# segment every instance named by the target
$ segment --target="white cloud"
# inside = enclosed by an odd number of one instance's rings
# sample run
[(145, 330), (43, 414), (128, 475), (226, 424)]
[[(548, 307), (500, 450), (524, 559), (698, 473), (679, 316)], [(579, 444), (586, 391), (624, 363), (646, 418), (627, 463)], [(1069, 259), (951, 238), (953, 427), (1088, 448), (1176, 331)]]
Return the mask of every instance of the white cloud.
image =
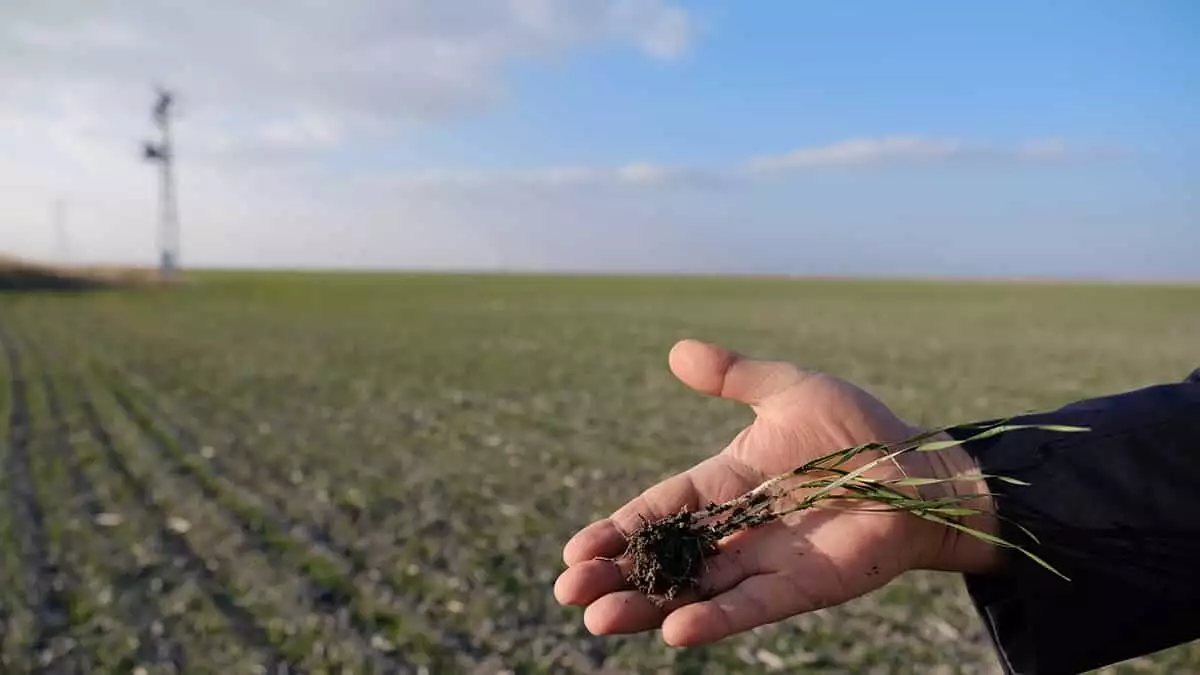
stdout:
[(633, 163), (617, 168), (615, 177), (621, 182), (644, 185), (662, 185), (678, 183), (688, 183), (705, 176), (697, 170), (678, 169), (649, 163)]
[(264, 141), (282, 146), (301, 149), (329, 149), (337, 146), (344, 138), (344, 126), (335, 119), (318, 114), (309, 113), (300, 115), (292, 119), (276, 120), (264, 126), (261, 131), (261, 137)]
[[(589, 44), (612, 41), (628, 44), (653, 58), (672, 59), (688, 50), (693, 32), (689, 15), (666, 0), (353, 0), (332, 3), (321, 0), (293, 0), (282, 5), (269, 0), (217, 0), (201, 3), (101, 0), (45, 0), (17, 8), (0, 8), (0, 79), (7, 87), (26, 86), (22, 96), (42, 97), (83, 84), (103, 84), (104, 94), (93, 105), (142, 95), (151, 82), (162, 80), (183, 91), (184, 107), (215, 122), (232, 109), (243, 116), (270, 119), (286, 118), (297, 108), (329, 117), (383, 119), (393, 123), (440, 121), (490, 104), (503, 90), (503, 71), (513, 60), (554, 56)], [(0, 95), (0, 102), (12, 106), (16, 97)]]
[[(185, 259), (254, 258), (278, 263), (302, 255), (297, 242), (310, 242), (312, 255), (353, 255), (335, 248), (341, 219), (360, 217), (364, 223), (388, 223), (394, 213), (417, 208), (394, 200), (369, 212), (359, 205), (371, 195), (338, 192), (346, 177), (321, 167), (332, 152), (400, 141), (418, 125), (447, 123), (490, 106), (504, 94), (508, 68), (521, 60), (562, 58), (594, 45), (618, 44), (652, 59), (675, 59), (687, 52), (694, 38), (690, 15), (670, 0), (293, 0), (284, 4), (266, 0), (162, 3), (155, 0), (44, 0), (34, 3), (0, 3), (0, 195), (0, 247), (45, 258), (54, 249), (47, 225), (49, 203), (65, 197), (78, 251), (99, 259), (152, 259), (155, 174), (141, 159), (138, 145), (150, 135), (151, 84), (163, 83), (179, 91), (177, 129), (181, 204), (185, 225)], [(450, 256), (475, 237), (440, 208), (423, 210), (424, 229), (410, 233), (423, 241), (428, 255)], [(582, 185), (601, 178), (604, 169), (532, 169), (515, 178), (529, 184)], [(410, 182), (473, 184), (470, 170), (410, 177)], [(277, 240), (274, 230), (282, 224), (306, 235)], [(652, 172), (634, 170), (625, 182), (650, 181)]]
[(619, 0), (613, 5), (611, 16), (612, 25), (618, 33), (625, 32), (638, 36), (638, 42), (647, 53), (662, 59), (674, 59), (685, 53), (689, 47), (694, 36), (695, 28), (689, 15), (682, 9), (662, 5), (654, 0)]
[(1065, 157), (1070, 153), (1070, 149), (1065, 139), (1057, 138), (1037, 139), (1023, 142), (1017, 146), (1016, 151), (1020, 156), (1032, 159), (1053, 159)]
[(717, 170), (667, 166), (643, 162), (635, 162), (619, 166), (555, 166), (535, 168), (484, 171), (471, 169), (433, 169), (405, 172), (372, 179), (373, 184), (402, 188), (437, 191), (454, 189), (575, 188), (631, 187), (654, 188), (673, 188), (710, 187), (723, 185), (733, 177)]
[(853, 139), (822, 146), (801, 148), (783, 155), (754, 158), (746, 164), (753, 171), (768, 171), (829, 166), (874, 164), (897, 160), (920, 161), (944, 159), (962, 151), (963, 145), (960, 141), (949, 139), (932, 139), (910, 136), (893, 136), (880, 138)]
[(146, 45), (128, 25), (105, 18), (97, 18), (87, 17), (68, 27), (52, 26), (25, 19), (19, 19), (9, 24), (8, 37), (18, 46), (49, 51), (59, 52), (77, 49), (129, 49)]
[[(667, 0), (403, 0), (294, 0), (283, 5), (267, 0), (163, 3), (152, 0), (44, 0), (17, 7), (9, 3), (0, 7), (0, 116), (35, 118), (47, 125), (49, 136), (77, 147), (80, 134), (124, 148), (146, 132), (152, 84), (163, 83), (179, 92), (181, 153), (200, 161), (266, 163), (306, 159), (356, 141), (386, 142), (421, 124), (444, 123), (494, 104), (504, 93), (506, 68), (519, 60), (555, 58), (594, 44), (620, 42), (654, 59), (674, 59), (688, 50), (694, 35), (690, 15)], [(43, 147), (38, 161), (54, 161)], [(6, 129), (0, 129), (0, 147), (5, 143)]]

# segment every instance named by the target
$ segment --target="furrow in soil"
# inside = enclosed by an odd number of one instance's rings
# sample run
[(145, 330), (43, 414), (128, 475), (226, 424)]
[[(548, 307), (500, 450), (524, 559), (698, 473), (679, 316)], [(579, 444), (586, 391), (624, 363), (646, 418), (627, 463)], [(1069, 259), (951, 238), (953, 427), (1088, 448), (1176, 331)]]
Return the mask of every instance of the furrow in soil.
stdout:
[(147, 485), (133, 473), (122, 455), (89, 397), (82, 397), (81, 405), (92, 435), (101, 446), (107, 467), (119, 476), (131, 493), (135, 495), (140, 507), (154, 518), (156, 525), (155, 537), (163, 550), (182, 563), (182, 571), (197, 580), (202, 589), (230, 625), (234, 633), (251, 647), (264, 654), (270, 675), (279, 675), (304, 672), (279, 653), (264, 626), (231, 595), (218, 570), (211, 568), (185, 537), (169, 526), (170, 516), (164, 508), (153, 496)]
[(301, 552), (297, 555), (296, 542), (287, 529), (274, 528), (257, 513), (251, 516), (243, 510), (230, 505), (231, 495), (201, 473), (180, 460), (178, 453), (164, 441), (157, 421), (149, 419), (132, 402), (121, 386), (115, 386), (110, 389), (122, 412), (139, 431), (169, 472), (193, 486), (237, 527), (247, 542), (270, 561), (277, 571), (295, 573), (304, 587), (313, 611), (323, 615), (335, 625), (340, 622), (340, 616), (344, 611), (354, 632), (344, 636), (357, 644), (358, 651), (369, 658), (376, 672), (398, 673), (415, 671), (415, 666), (404, 661), (403, 656), (379, 641), (377, 636), (390, 622), (390, 618), (359, 610), (360, 593), (345, 577), (321, 575), (318, 579), (313, 570), (323, 570), (322, 560), (312, 560), (313, 551)]
[(0, 331), (0, 348), (4, 352), (10, 375), (9, 448), (5, 470), (9, 473), (9, 493), (16, 543), (24, 574), (22, 589), (25, 603), (33, 617), (32, 636), (27, 646), (30, 666), (40, 672), (59, 672), (49, 668), (44, 655), (54, 638), (68, 626), (68, 611), (61, 584), (54, 583), (59, 574), (50, 557), (43, 510), (39, 501), (38, 487), (31, 469), (29, 447), (33, 422), (31, 418), (27, 399), (30, 382), (15, 342), (6, 331)]
[[(91, 481), (81, 469), (81, 458), (73, 451), (71, 424), (66, 415), (66, 406), (79, 405), (78, 387), (82, 385), (67, 379), (63, 383), (68, 394), (63, 396), (49, 370), (42, 369), (41, 376), (55, 432), (57, 452), (64, 460), (73, 503), (84, 512), (91, 531), (86, 534), (93, 541), (100, 542), (99, 549), (105, 563), (109, 564), (127, 555), (113, 538), (98, 528), (95, 524), (103, 519), (106, 510)], [(179, 643), (178, 622), (174, 616), (163, 616), (156, 596), (162, 593), (151, 588), (158, 580), (150, 575), (134, 579), (122, 587), (121, 593), (130, 598), (141, 598), (126, 604), (135, 611), (128, 619), (131, 625), (140, 628), (136, 637), (137, 651), (132, 657), (133, 664), (170, 663), (176, 672), (187, 672), (184, 651)], [(84, 667), (81, 672), (92, 672), (92, 668)]]

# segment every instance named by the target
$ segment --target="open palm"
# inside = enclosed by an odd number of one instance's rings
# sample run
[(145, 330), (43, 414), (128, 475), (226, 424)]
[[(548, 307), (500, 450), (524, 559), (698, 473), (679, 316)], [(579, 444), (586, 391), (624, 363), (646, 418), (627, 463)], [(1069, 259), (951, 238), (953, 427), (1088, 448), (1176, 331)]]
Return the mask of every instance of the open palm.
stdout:
[(689, 340), (678, 343), (670, 354), (670, 368), (681, 381), (700, 392), (748, 404), (758, 416), (722, 452), (648, 489), (611, 515), (580, 530), (563, 548), (567, 568), (555, 584), (555, 595), (561, 604), (586, 606), (585, 625), (595, 634), (628, 633), (660, 628), (665, 642), (678, 646), (708, 643), (757, 626), (846, 601), (876, 589), (918, 563), (929, 539), (924, 521), (902, 514), (850, 514), (825, 510), (792, 514), (776, 522), (728, 537), (703, 573), (699, 591), (660, 606), (625, 583), (626, 561), (616, 559), (625, 548), (625, 535), (640, 525), (642, 517), (653, 519), (731, 499), (777, 474), (834, 450), (870, 441), (892, 442), (907, 438), (916, 432), (869, 393), (834, 377), (805, 371), (786, 363), (752, 360), (708, 343)]

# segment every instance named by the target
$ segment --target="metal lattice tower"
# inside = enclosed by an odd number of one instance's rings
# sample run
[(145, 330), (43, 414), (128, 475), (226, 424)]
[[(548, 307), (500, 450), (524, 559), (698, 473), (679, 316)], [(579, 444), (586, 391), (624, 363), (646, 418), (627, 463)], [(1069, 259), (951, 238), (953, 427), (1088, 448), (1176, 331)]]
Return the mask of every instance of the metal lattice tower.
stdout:
[(170, 130), (170, 117), (174, 94), (160, 87), (157, 91), (157, 100), (152, 113), (154, 121), (160, 132), (160, 138), (157, 143), (152, 141), (144, 144), (144, 159), (158, 163), (160, 167), (159, 223), (158, 246), (160, 253), (160, 273), (165, 279), (173, 278), (179, 266), (179, 223), (174, 172), (174, 151)]

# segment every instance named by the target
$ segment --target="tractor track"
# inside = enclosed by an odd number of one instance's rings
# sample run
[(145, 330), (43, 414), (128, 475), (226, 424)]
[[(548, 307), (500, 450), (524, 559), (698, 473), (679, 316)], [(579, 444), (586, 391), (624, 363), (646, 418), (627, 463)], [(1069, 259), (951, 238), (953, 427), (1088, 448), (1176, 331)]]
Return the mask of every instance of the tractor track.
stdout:
[(30, 667), (39, 673), (82, 672), (68, 669), (74, 664), (72, 659), (57, 661), (47, 658), (53, 642), (70, 627), (66, 583), (51, 556), (45, 524), (45, 518), (31, 466), (29, 447), (33, 426), (28, 403), (28, 388), (30, 383), (22, 367), (20, 354), (14, 340), (6, 330), (0, 329), (0, 348), (4, 351), (10, 375), (9, 448), (5, 470), (9, 473), (9, 494), (15, 532), (16, 545), (22, 563), (24, 600), (33, 618), (33, 636), (28, 646)]
[[(151, 579), (141, 576), (121, 585), (121, 594), (132, 593), (144, 601), (130, 604), (137, 608), (137, 613), (131, 617), (134, 626), (141, 626), (137, 638), (138, 647), (132, 665), (166, 661), (173, 664), (177, 672), (186, 672), (187, 663), (184, 649), (178, 640), (178, 620), (155, 611), (154, 593), (150, 590)], [(67, 468), (67, 475), (73, 498), (88, 516), (89, 523), (94, 523), (105, 510), (92, 482), (81, 469), (79, 459), (73, 451), (71, 441), (71, 427), (66, 418), (63, 400), (48, 370), (42, 369), (41, 378), (47, 399), (47, 406), (52, 417), (57, 440), (57, 449)], [(111, 561), (121, 554), (106, 536), (100, 535), (99, 539), (105, 542), (104, 556)], [(68, 402), (79, 404), (80, 398)], [(92, 672), (89, 667), (82, 672)]]
[[(64, 416), (60, 398), (49, 373), (45, 368), (40, 368), (39, 378), (46, 396), (48, 410), (50, 414), (55, 436), (55, 451), (67, 469), (68, 480), (73, 500), (77, 503), (82, 502), (90, 520), (94, 520), (97, 514), (98, 502), (94, 490), (81, 473), (77, 459), (72, 452), (69, 427)], [(74, 671), (85, 673), (93, 672), (91, 664), (87, 663), (86, 654), (75, 654), (78, 664)]]

